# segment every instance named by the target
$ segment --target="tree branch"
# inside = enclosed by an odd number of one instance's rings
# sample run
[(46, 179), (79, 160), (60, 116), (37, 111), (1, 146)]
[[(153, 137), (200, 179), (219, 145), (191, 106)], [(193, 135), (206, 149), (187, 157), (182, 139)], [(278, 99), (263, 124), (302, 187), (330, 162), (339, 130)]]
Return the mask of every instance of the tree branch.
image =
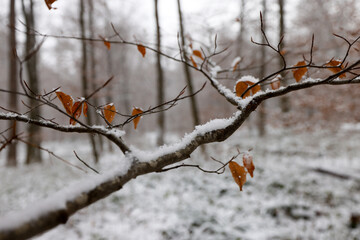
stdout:
[[(181, 161), (190, 157), (191, 153), (201, 145), (207, 143), (224, 141), (237, 130), (262, 101), (294, 91), (311, 87), (322, 84), (339, 84), (360, 83), (360, 78), (350, 80), (339, 80), (329, 81), (332, 79), (322, 80), (310, 80), (295, 84), (276, 90), (259, 93), (252, 97), (247, 98), (241, 111), (236, 111), (230, 119), (219, 119), (213, 120), (201, 126), (197, 126), (195, 130), (182, 139), (179, 143), (169, 146), (165, 146), (157, 151), (147, 152), (136, 151), (128, 153), (122, 160), (125, 164), (129, 166), (127, 170), (119, 169), (120, 173), (116, 172), (109, 175), (104, 175), (93, 177), (91, 181), (87, 180), (84, 184), (59, 192), (45, 201), (22, 212), (11, 214), (0, 219), (0, 240), (9, 239), (13, 240), (20, 239), (25, 239), (36, 235), (46, 231), (60, 224), (64, 224), (71, 215), (97, 201), (122, 188), (122, 186), (132, 179), (144, 174), (161, 171), (164, 167)], [(0, 113), (0, 119), (17, 120), (46, 127), (65, 132), (91, 132), (95, 127), (91, 129), (79, 126), (61, 126), (50, 122), (33, 120), (26, 117), (15, 114), (6, 114)], [(97, 129), (110, 138), (115, 138), (114, 134), (109, 133), (109, 130)]]
[(113, 142), (121, 149), (124, 154), (131, 151), (129, 147), (125, 145), (125, 144), (120, 137), (122, 131), (115, 129), (109, 130), (104, 127), (94, 126), (88, 127), (68, 125), (60, 125), (53, 122), (41, 120), (32, 119), (24, 115), (13, 113), (0, 113), (0, 119), (5, 120), (15, 120), (48, 128), (63, 132), (67, 132), (88, 133), (95, 133), (100, 134), (106, 137)]

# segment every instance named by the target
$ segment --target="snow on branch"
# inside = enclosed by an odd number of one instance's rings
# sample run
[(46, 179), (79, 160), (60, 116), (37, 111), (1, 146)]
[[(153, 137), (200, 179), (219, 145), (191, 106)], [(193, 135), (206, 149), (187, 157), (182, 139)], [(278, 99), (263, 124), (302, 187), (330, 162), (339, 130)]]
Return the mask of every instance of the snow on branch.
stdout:
[[(13, 213), (0, 218), (0, 240), (9, 239), (25, 239), (44, 232), (60, 224), (64, 224), (71, 215), (97, 201), (122, 188), (122, 186), (132, 179), (138, 176), (152, 172), (158, 172), (167, 166), (181, 161), (190, 157), (191, 153), (201, 145), (208, 143), (224, 141), (237, 130), (262, 101), (294, 91), (322, 84), (339, 84), (360, 83), (360, 79), (356, 78), (348, 80), (338, 80), (334, 75), (324, 80), (316, 80), (310, 79), (275, 90), (271, 90), (264, 92), (259, 92), (252, 96), (245, 99), (242, 110), (236, 111), (232, 117), (227, 119), (217, 119), (196, 127), (194, 131), (186, 135), (182, 140), (175, 144), (162, 147), (152, 153), (144, 152), (134, 149), (128, 151), (125, 157), (121, 158), (117, 171), (105, 175), (95, 176), (83, 182), (64, 190), (28, 209), (17, 213)], [(100, 127), (96, 127), (88, 128), (80, 126), (62, 126), (46, 121), (34, 120), (22, 115), (11, 113), (5, 114), (0, 112), (0, 119), (15, 120), (22, 121), (65, 132), (98, 132), (112, 140), (118, 141), (118, 136)]]
[(130, 152), (129, 147), (122, 141), (121, 136), (125, 134), (124, 132), (117, 129), (110, 129), (112, 130), (107, 129), (103, 126), (88, 126), (60, 125), (50, 121), (33, 119), (30, 118), (25, 115), (14, 113), (4, 113), (0, 112), (0, 120), (16, 120), (18, 121), (36, 125), (43, 127), (52, 129), (63, 132), (91, 133), (96, 133), (104, 136), (115, 143), (123, 152), (123, 153)]

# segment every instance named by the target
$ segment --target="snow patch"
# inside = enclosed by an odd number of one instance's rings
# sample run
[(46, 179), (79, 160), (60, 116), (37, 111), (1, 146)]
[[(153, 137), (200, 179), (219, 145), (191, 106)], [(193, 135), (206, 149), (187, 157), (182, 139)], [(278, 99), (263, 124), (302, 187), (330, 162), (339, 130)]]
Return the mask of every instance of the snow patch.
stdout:
[(190, 133), (185, 135), (179, 142), (168, 145), (164, 145), (160, 147), (154, 151), (144, 151), (134, 148), (136, 147), (131, 146), (132, 153), (142, 162), (148, 162), (156, 159), (160, 157), (177, 151), (184, 148), (192, 142), (190, 141), (194, 141), (197, 136), (202, 136), (207, 133), (216, 130), (225, 128), (230, 125), (234, 123), (234, 121), (238, 118), (242, 111), (237, 111), (232, 117), (225, 119), (216, 119), (212, 120), (202, 125), (196, 126), (194, 131)]
[(85, 199), (79, 199), (79, 197), (86, 197), (81, 195), (82, 193), (87, 192), (99, 185), (108, 181), (118, 176), (124, 175), (130, 167), (131, 163), (127, 158), (122, 158), (115, 170), (110, 171), (103, 175), (93, 175), (86, 179), (82, 180), (77, 183), (74, 183), (70, 186), (52, 195), (46, 199), (29, 205), (30, 207), (24, 210), (17, 212), (11, 212), (4, 216), (0, 217), (0, 231), (6, 231), (7, 229), (14, 228), (32, 220), (33, 219), (39, 219), (43, 215), (49, 212), (64, 209), (66, 208), (66, 204), (68, 201), (72, 201), (76, 199), (79, 201), (87, 200)]

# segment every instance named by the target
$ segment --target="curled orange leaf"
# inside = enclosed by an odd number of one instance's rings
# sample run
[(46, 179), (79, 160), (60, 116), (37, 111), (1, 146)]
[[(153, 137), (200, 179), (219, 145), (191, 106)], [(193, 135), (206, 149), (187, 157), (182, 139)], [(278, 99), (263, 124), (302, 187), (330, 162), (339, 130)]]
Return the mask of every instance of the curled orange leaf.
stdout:
[[(241, 97), (241, 96), (248, 88), (256, 83), (255, 79), (249, 79), (245, 80), (239, 79), (241, 80), (238, 80), (235, 86), (235, 88), (236, 96)], [(248, 91), (246, 93), (243, 97), (244, 98), (249, 97), (247, 96), (253, 95), (256, 93), (261, 90), (261, 88), (259, 84), (253, 87)]]
[[(325, 66), (329, 67), (328, 69), (334, 73), (337, 73), (343, 70), (343, 65), (340, 66), (341, 62), (342, 61), (334, 60), (332, 58), (332, 60), (328, 62)], [(343, 73), (339, 76), (339, 78), (343, 78), (347, 76), (345, 75), (347, 74)]]
[(277, 75), (270, 83), (272, 89), (275, 90), (280, 88), (281, 84), (281, 82), (280, 82), (282, 78), (282, 77), (281, 75)]
[(245, 168), (246, 168), (249, 173), (251, 177), (253, 177), (253, 173), (255, 169), (255, 167), (253, 163), (253, 158), (251, 154), (247, 152), (243, 156), (243, 164)]
[(201, 51), (197, 50), (193, 50), (193, 55), (198, 57), (203, 60), (204, 60), (204, 56), (203, 58)]
[(229, 168), (235, 181), (238, 185), (240, 189), (241, 192), (242, 190), (242, 186), (245, 184), (246, 180), (246, 176), (247, 172), (246, 172), (244, 167), (239, 165), (239, 164), (233, 161), (230, 161), (229, 164)]
[(56, 94), (58, 98), (61, 102), (66, 111), (69, 115), (73, 115), (72, 114), (73, 98), (71, 96), (64, 93), (58, 90), (57, 92), (56, 90)]
[(193, 58), (194, 57), (190, 56), (190, 59), (194, 67), (197, 68), (197, 64)]
[[(80, 117), (82, 110), (82, 101), (77, 101), (73, 104), (72, 109), (72, 114), (73, 118), (78, 119)], [(76, 123), (77, 122), (73, 119), (70, 119), (70, 123), (71, 125), (75, 125)]]
[(271, 84), (271, 88), (274, 90), (279, 89), (281, 85), (280, 81), (278, 80), (274, 80), (276, 81), (273, 81), (269, 84)]
[[(143, 113), (143, 111), (139, 108), (134, 107), (132, 112), (132, 116), (133, 116)], [(136, 129), (141, 117), (142, 116), (139, 116), (135, 117), (133, 121), (134, 125), (134, 129)]]
[(233, 72), (236, 71), (236, 70), (242, 59), (240, 57), (236, 57), (233, 61), (232, 65), (233, 71)]
[[(291, 71), (293, 71), (293, 75), (296, 81), (296, 82), (300, 82), (302, 78), (306, 73), (308, 71), (307, 67), (301, 67), (303, 68), (298, 68)], [(296, 67), (306, 66), (306, 65), (305, 61), (301, 61), (299, 62), (295, 65), (293, 66)]]
[(106, 105), (103, 110), (103, 114), (105, 119), (110, 123), (112, 122), (114, 118), (116, 113), (116, 109), (113, 103), (109, 103), (111, 104)]
[(140, 45), (137, 45), (138, 50), (142, 55), (144, 58), (146, 54), (146, 48), (142, 45), (138, 44)]
[(86, 118), (87, 116), (88, 106), (87, 102), (84, 102), (83, 105), (84, 105), (83, 108), (83, 113)]
[(58, 0), (45, 0), (45, 2), (47, 6), (49, 9), (49, 10), (53, 9), (57, 9), (53, 7), (52, 8), (52, 4), (56, 1)]
[(111, 47), (111, 43), (102, 36), (100, 34), (99, 36), (102, 40), (104, 44), (107, 48), (109, 51)]

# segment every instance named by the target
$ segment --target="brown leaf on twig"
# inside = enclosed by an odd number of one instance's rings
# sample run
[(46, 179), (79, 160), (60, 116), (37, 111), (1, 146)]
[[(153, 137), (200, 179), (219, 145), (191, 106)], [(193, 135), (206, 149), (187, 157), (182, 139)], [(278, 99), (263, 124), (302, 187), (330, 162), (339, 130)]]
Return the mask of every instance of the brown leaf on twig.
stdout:
[[(82, 110), (82, 101), (77, 101), (73, 104), (72, 109), (72, 114), (73, 118), (78, 119), (80, 117)], [(71, 125), (75, 125), (76, 123), (77, 122), (73, 119), (70, 119), (70, 123)]]
[(230, 162), (229, 163), (229, 168), (235, 181), (238, 185), (240, 189), (241, 192), (242, 190), (242, 186), (245, 184), (246, 180), (246, 175), (247, 173), (244, 167), (239, 165), (239, 164), (233, 161), (232, 161)]
[(87, 117), (88, 105), (85, 101), (83, 104), (84, 104), (83, 109), (83, 113), (85, 117)]
[[(255, 84), (255, 82), (249, 81), (243, 81), (239, 80), (236, 84), (235, 89), (236, 94), (239, 98), (247, 89), (247, 88)], [(256, 85), (248, 91), (247, 90), (246, 94), (242, 97), (245, 98), (251, 95), (251, 94), (253, 95), (259, 91), (261, 90), (261, 89), (260, 85)]]
[(111, 43), (103, 37), (100, 35), (99, 36), (103, 41), (104, 44), (107, 48), (109, 51), (111, 48)]
[(146, 48), (142, 45), (138, 44), (140, 45), (137, 45), (138, 50), (142, 55), (144, 58), (146, 54)]
[(69, 115), (73, 115), (72, 114), (73, 98), (71, 96), (64, 93), (58, 90), (57, 92), (56, 90), (56, 94), (58, 98), (61, 102), (66, 111)]
[(53, 7), (52, 8), (52, 4), (56, 1), (58, 0), (45, 0), (45, 2), (47, 6), (49, 9), (49, 10), (53, 9), (57, 9)]
[(201, 52), (198, 50), (193, 50), (193, 55), (198, 57), (203, 60), (204, 60), (204, 57), (203, 57)]
[[(293, 71), (293, 75), (296, 81), (296, 82), (300, 82), (302, 78), (306, 73), (308, 71), (307, 67), (302, 67), (304, 68), (298, 68), (291, 71)], [(299, 62), (295, 65), (293, 66), (296, 67), (306, 66), (306, 65), (305, 61), (301, 61)]]
[(243, 156), (243, 164), (244, 166), (247, 170), (251, 177), (253, 177), (253, 173), (255, 169), (255, 167), (253, 163), (253, 158), (251, 154), (247, 152)]
[[(132, 116), (135, 116), (135, 115), (143, 113), (143, 111), (139, 108), (134, 107), (132, 112)], [(134, 118), (133, 122), (134, 124), (134, 129), (136, 129), (141, 117), (142, 116), (137, 116), (138, 117)]]
[(198, 67), (196, 62), (195, 61), (191, 55), (190, 58), (190, 59), (194, 67), (197, 68)]
[[(331, 68), (327, 68), (334, 73), (337, 73), (343, 70), (343, 65), (339, 66), (341, 63), (341, 61), (335, 60), (333, 60), (333, 59), (329, 61), (325, 66), (329, 67)], [(341, 78), (345, 78), (347, 74), (343, 73), (338, 77)], [(338, 66), (340, 67), (337, 67)]]
[(114, 118), (116, 113), (116, 109), (113, 103), (109, 103), (111, 104), (106, 105), (103, 110), (103, 113), (106, 120), (110, 123), (112, 122)]

